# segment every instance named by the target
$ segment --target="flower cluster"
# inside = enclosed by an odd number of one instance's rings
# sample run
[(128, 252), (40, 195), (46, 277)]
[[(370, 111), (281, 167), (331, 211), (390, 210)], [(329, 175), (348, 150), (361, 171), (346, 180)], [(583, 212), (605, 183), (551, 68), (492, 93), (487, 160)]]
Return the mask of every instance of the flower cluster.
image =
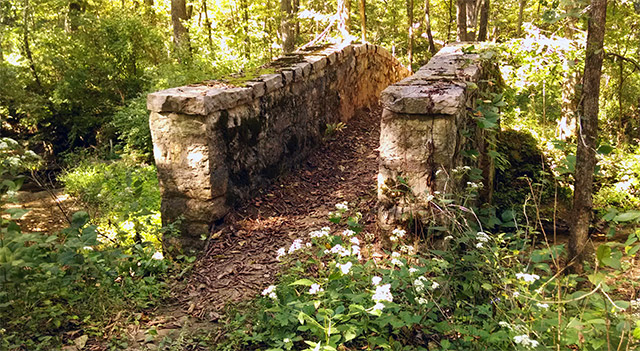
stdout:
[(426, 285), (428, 282), (428, 280), (423, 276), (421, 276), (414, 280), (413, 284), (417, 292), (419, 293), (425, 290)]
[(337, 244), (329, 250), (330, 249), (325, 250), (324, 253), (327, 254), (331, 253), (336, 254), (343, 257), (348, 256), (351, 254), (351, 251), (348, 249), (339, 244)]
[(342, 233), (343, 236), (346, 237), (351, 237), (355, 235), (356, 234), (353, 230), (349, 229), (345, 229)]
[(522, 334), (524, 335), (520, 335), (514, 336), (514, 342), (528, 348), (534, 348), (538, 346), (539, 342), (530, 338), (527, 334)]
[(319, 230), (310, 232), (309, 234), (311, 238), (319, 238), (324, 237), (329, 235), (331, 230), (329, 227), (324, 227)]
[(406, 235), (406, 231), (402, 229), (395, 229), (392, 231), (392, 235), (388, 238), (393, 242), (395, 242), (402, 238)]
[(482, 248), (484, 243), (486, 243), (488, 242), (490, 238), (486, 233), (482, 232), (477, 232), (476, 236), (476, 240), (479, 242), (476, 244), (476, 248)]
[(394, 266), (399, 266), (399, 267), (404, 265), (402, 261), (399, 260), (400, 256), (401, 255), (397, 252), (393, 252), (391, 256), (392, 257), (391, 264), (396, 265)]
[(393, 298), (392, 294), (390, 290), (391, 288), (390, 284), (386, 284), (384, 285), (380, 285), (376, 286), (376, 289), (372, 297), (372, 300), (378, 303), (384, 301), (388, 302), (392, 302)]
[(535, 274), (519, 273), (517, 273), (516, 276), (516, 278), (523, 280), (530, 283), (534, 282), (539, 279), (541, 277)]
[(262, 292), (262, 296), (267, 296), (272, 299), (277, 299), (277, 296), (275, 292), (276, 286), (274, 285), (270, 285), (270, 286), (263, 290)]
[(349, 273), (352, 266), (353, 265), (352, 262), (348, 262), (344, 264), (336, 264), (336, 267), (340, 269), (343, 275), (344, 273), (345, 275)]
[(309, 294), (313, 295), (318, 293), (324, 291), (324, 290), (319, 284), (315, 283), (311, 285), (309, 290)]

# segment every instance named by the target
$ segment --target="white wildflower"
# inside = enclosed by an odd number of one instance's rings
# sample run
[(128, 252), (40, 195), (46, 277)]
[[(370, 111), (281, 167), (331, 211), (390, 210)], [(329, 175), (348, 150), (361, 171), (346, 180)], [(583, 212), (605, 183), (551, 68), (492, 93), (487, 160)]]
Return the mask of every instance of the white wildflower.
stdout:
[(164, 258), (163, 254), (161, 252), (157, 251), (153, 254), (152, 259), (157, 260), (163, 260)]
[(513, 297), (517, 297), (515, 298), (519, 297), (520, 293), (516, 291), (517, 292), (513, 292)]
[(385, 305), (383, 303), (379, 302), (377, 302), (372, 308), (372, 312), (381, 311), (385, 308)]
[(339, 244), (338, 244), (332, 248), (330, 249), (332, 250), (325, 250), (324, 252), (328, 254), (329, 253), (337, 254), (343, 257), (345, 256), (349, 256), (351, 254), (350, 250), (349, 250), (345, 248)]
[(398, 259), (396, 258), (395, 258), (391, 260), (391, 264), (399, 267), (404, 266), (404, 263)]
[(391, 292), (390, 289), (390, 284), (384, 284), (386, 285), (381, 285), (377, 286), (372, 298), (373, 301), (378, 302), (384, 301), (391, 302), (393, 301), (393, 297)]
[(270, 286), (263, 290), (262, 292), (262, 296), (267, 296), (272, 299), (277, 299), (277, 296), (275, 292), (276, 286), (274, 285), (270, 285)]
[(279, 262), (282, 256), (286, 255), (286, 251), (284, 247), (282, 247), (277, 250), (277, 254), (276, 258)]
[(399, 258), (401, 256), (400, 253), (396, 252), (392, 252), (391, 257), (394, 258)]
[(516, 276), (516, 278), (523, 280), (526, 282), (530, 282), (528, 283), (534, 282), (540, 278), (538, 275), (534, 274), (521, 273), (517, 273)]
[(527, 334), (522, 334), (524, 335), (520, 335), (514, 336), (514, 341), (516, 344), (520, 344), (525, 347), (530, 348), (534, 348), (538, 346), (539, 342), (530, 338)]
[(309, 290), (309, 294), (313, 295), (318, 293), (324, 291), (324, 290), (319, 284), (315, 283), (311, 285)]
[(549, 305), (545, 303), (536, 303), (536, 306), (540, 308), (546, 309), (549, 308)]
[(310, 237), (315, 238), (319, 238), (327, 236), (330, 234), (330, 228), (328, 227), (324, 227), (319, 230), (310, 232)]
[(413, 284), (417, 292), (419, 292), (419, 293), (425, 290), (426, 283), (428, 283), (428, 280), (423, 276), (421, 276), (414, 280)]
[(352, 237), (350, 240), (351, 244), (356, 245), (360, 245), (360, 242), (358, 238), (356, 237)]
[(431, 286), (432, 291), (433, 290), (437, 289), (440, 285), (440, 284), (434, 281)]
[(356, 234), (353, 230), (347, 229), (345, 229), (342, 233), (343, 236), (347, 237), (351, 237), (355, 235)]
[(476, 235), (476, 240), (478, 240), (480, 242), (484, 242), (484, 243), (488, 242), (490, 238), (486, 233), (482, 232), (478, 232)]
[(360, 259), (361, 259), (360, 251), (360, 247), (357, 245), (353, 245), (351, 248), (351, 250), (352, 254), (357, 256), (359, 260)]
[(502, 327), (507, 328), (511, 330), (512, 329), (510, 324), (504, 321), (500, 321), (498, 324)]
[(417, 302), (422, 305), (429, 303), (427, 302), (429, 301), (425, 298), (421, 297), (417, 299)]
[(304, 245), (307, 247), (312, 247), (312, 243), (310, 242), (308, 242)]
[(483, 248), (483, 243), (481, 242), (476, 244), (476, 248)]
[(349, 273), (352, 266), (352, 262), (348, 262), (345, 264), (336, 264), (336, 268), (337, 266), (341, 271), (345, 275)]
[(348, 210), (348, 207), (347, 202), (342, 202), (344, 203), (339, 203), (335, 205), (336, 209), (342, 212), (344, 212)]
[(396, 236), (398, 238), (402, 238), (406, 235), (406, 231), (402, 229), (395, 229), (392, 231), (392, 235)]
[(417, 269), (413, 267), (412, 267), (410, 268), (409, 269), (409, 273), (413, 274), (414, 273), (418, 272), (418, 269)]
[(391, 236), (389, 237), (390, 241), (395, 242), (399, 241), (397, 240), (399, 239), (395, 236)]
[(289, 343), (292, 341), (288, 338), (284, 338), (286, 339), (283, 339), (283, 343), (286, 343), (284, 344)]
[(288, 251), (288, 254), (291, 254), (298, 250), (302, 249), (303, 248), (303, 244), (301, 239), (298, 239), (294, 240)]
[(373, 278), (372, 276), (372, 284), (375, 286), (379, 285), (382, 280), (382, 278), (378, 276), (374, 276)]

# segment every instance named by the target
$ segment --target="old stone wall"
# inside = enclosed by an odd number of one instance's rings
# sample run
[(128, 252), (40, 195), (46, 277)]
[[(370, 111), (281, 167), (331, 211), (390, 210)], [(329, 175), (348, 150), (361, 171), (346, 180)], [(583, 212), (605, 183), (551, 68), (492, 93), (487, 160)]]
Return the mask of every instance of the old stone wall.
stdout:
[[(491, 85), (490, 80), (497, 79), (495, 67), (477, 54), (463, 53), (464, 44), (456, 44), (442, 49), (424, 66), (413, 75), (385, 89), (380, 96), (384, 108), (381, 123), (380, 160), (378, 180), (379, 220), (382, 226), (390, 227), (411, 218), (430, 216), (429, 203), (436, 192), (444, 194), (460, 192), (467, 184), (468, 177), (454, 177), (453, 173), (462, 166), (478, 167), (482, 172), (484, 186), (479, 195), (486, 201), (490, 200), (493, 186), (493, 161), (488, 155), (488, 131), (478, 127), (473, 115), (477, 100)], [(476, 150), (474, 158), (464, 157), (465, 151)]]
[(182, 216), (181, 235), (173, 244), (194, 248), (198, 246), (200, 235), (209, 233), (211, 224), (225, 215), (231, 207), (251, 197), (254, 192), (278, 175), (299, 163), (321, 139), (327, 124), (348, 120), (357, 109), (377, 104), (380, 92), (389, 85), (407, 76), (409, 72), (384, 48), (368, 44), (324, 48), (309, 52), (301, 52), (276, 60), (268, 70), (272, 72), (236, 85), (213, 82), (174, 88), (153, 93), (148, 96), (147, 106), (150, 111), (150, 123), (162, 197), (161, 213), (164, 224), (172, 222)]

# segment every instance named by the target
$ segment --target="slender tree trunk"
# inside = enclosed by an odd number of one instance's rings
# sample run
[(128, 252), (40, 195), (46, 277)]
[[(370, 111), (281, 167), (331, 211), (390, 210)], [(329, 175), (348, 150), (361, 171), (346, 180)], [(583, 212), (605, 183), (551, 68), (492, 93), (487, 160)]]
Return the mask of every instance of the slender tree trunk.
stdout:
[(448, 8), (449, 12), (449, 20), (447, 23), (447, 42), (448, 44), (451, 40), (451, 26), (454, 21), (453, 16), (453, 0), (449, 0)]
[(407, 24), (408, 34), (407, 52), (409, 63), (409, 71), (412, 71), (413, 57), (413, 4), (414, 6), (413, 0), (406, 0), (407, 18)]
[(294, 51), (294, 40), (292, 28), (292, 5), (291, 0), (281, 0), (280, 5), (282, 17), (280, 28), (280, 33), (282, 40), (283, 51), (285, 54)]
[(247, 0), (241, 0), (241, 4), (243, 12), (243, 18), (244, 40), (244, 55), (246, 59), (250, 59), (251, 46), (249, 28), (249, 22), (248, 5)]
[(366, 43), (366, 5), (365, 0), (359, 0), (360, 23), (361, 27), (361, 39), (362, 43)]
[(466, 4), (466, 0), (457, 0), (457, 41), (467, 41), (467, 21)]
[(207, 29), (207, 36), (210, 53), (212, 54), (214, 53), (213, 49), (212, 32), (212, 24), (208, 16), (207, 1), (208, 0), (203, 0), (202, 5), (203, 3), (203, 10), (205, 18), (205, 25)]
[(479, 15), (479, 23), (477, 37), (477, 41), (487, 41), (487, 36), (488, 22), (490, 7), (490, 0), (483, 0), (480, 6)]
[(604, 54), (603, 45), (605, 29), (607, 0), (592, 0), (589, 19), (584, 73), (583, 96), (580, 120), (580, 128), (578, 138), (573, 205), (573, 219), (569, 242), (569, 262), (573, 262), (572, 270), (577, 273), (582, 272), (582, 266), (585, 256), (585, 247), (587, 242), (592, 213), (592, 198), (593, 176), (596, 163), (595, 153), (598, 122), (600, 83), (602, 63)]
[(190, 40), (188, 30), (185, 26), (183, 22), (187, 22), (188, 18), (185, 0), (171, 0), (171, 14), (173, 29), (174, 39), (173, 37), (174, 44), (176, 48), (179, 52), (190, 53)]
[(293, 20), (295, 24), (295, 30), (294, 43), (297, 41), (300, 35), (300, 22), (298, 18), (298, 14), (300, 5), (300, 0), (293, 0), (293, 15), (292, 13)]
[(518, 21), (517, 24), (517, 35), (519, 38), (522, 34), (522, 26), (523, 22), (524, 10), (526, 6), (526, 0), (520, 0), (519, 3)]
[(36, 68), (32, 53), (30, 48), (29, 39), (29, 0), (24, 0), (23, 25), (23, 47), (24, 53), (29, 63), (29, 67), (37, 87), (40, 92), (43, 90), (42, 84), (38, 74)]
[(428, 42), (428, 49), (431, 54), (435, 54), (436, 53), (436, 49), (431, 29), (430, 18), (430, 0), (425, 0), (425, 17), (424, 15), (425, 23), (425, 31), (427, 36)]

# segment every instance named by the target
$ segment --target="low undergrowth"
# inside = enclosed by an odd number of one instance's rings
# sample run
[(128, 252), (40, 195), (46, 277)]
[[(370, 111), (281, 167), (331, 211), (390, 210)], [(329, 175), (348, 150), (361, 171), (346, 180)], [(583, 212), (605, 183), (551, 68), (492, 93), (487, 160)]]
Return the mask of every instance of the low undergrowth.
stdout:
[[(157, 249), (157, 243), (146, 238), (135, 239), (135, 232), (120, 236), (108, 237), (100, 229), (100, 220), (92, 224), (88, 212), (77, 212), (70, 219), (70, 226), (56, 234), (22, 233), (16, 221), (28, 211), (22, 208), (4, 209), (6, 201), (12, 201), (24, 178), (21, 174), (35, 166), (34, 154), (24, 150), (15, 141), (4, 138), (0, 140), (0, 206), (3, 210), (0, 222), (0, 350), (47, 350), (58, 349), (67, 344), (74, 344), (81, 350), (90, 338), (92, 343), (109, 344), (113, 335), (112, 345), (126, 348), (126, 342), (117, 339), (119, 330), (135, 311), (154, 306), (166, 297), (168, 290), (165, 280), (172, 265)], [(101, 183), (112, 186), (109, 190), (121, 198), (109, 198), (110, 202), (121, 201), (134, 196), (145, 200), (145, 169), (138, 173), (127, 174), (123, 185), (117, 185), (116, 177), (100, 179)], [(130, 215), (126, 220), (143, 218), (143, 212), (127, 207)], [(85, 177), (85, 189), (92, 189), (93, 177)], [(91, 194), (100, 199), (101, 190)], [(115, 192), (117, 186), (126, 188)], [(129, 201), (126, 206), (133, 206)]]
[(559, 261), (564, 250), (545, 241), (542, 245), (532, 246), (532, 240), (540, 233), (512, 222), (508, 227), (516, 229), (486, 233), (473, 210), (444, 201), (437, 204), (449, 218), (449, 226), (434, 248), (421, 245), (402, 229), (396, 229), (388, 237), (388, 250), (376, 252), (373, 235), (362, 231), (358, 213), (339, 203), (330, 218), (331, 224), (294, 241), (290, 247), (280, 249), (276, 255), (285, 268), (277, 284), (265, 288), (261, 296), (254, 301), (251, 313), (237, 313), (230, 318), (230, 330), (226, 343), (219, 348), (227, 350), (409, 350), (545, 350), (549, 349), (614, 350), (631, 350), (639, 345), (640, 327), (629, 313), (630, 302), (616, 299), (616, 277), (623, 269), (620, 262), (621, 252), (609, 246), (598, 250), (597, 260), (585, 275), (564, 274)]

